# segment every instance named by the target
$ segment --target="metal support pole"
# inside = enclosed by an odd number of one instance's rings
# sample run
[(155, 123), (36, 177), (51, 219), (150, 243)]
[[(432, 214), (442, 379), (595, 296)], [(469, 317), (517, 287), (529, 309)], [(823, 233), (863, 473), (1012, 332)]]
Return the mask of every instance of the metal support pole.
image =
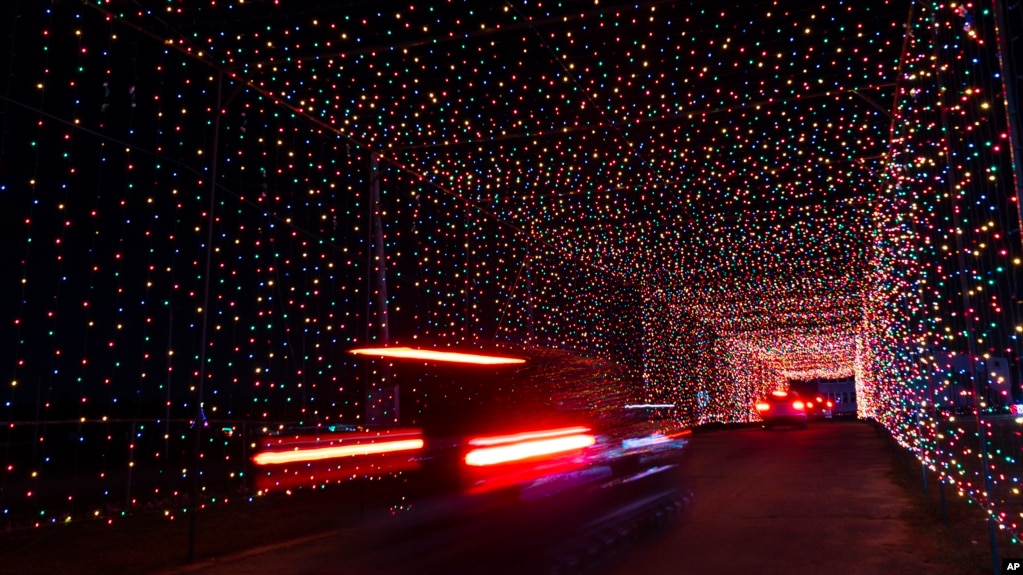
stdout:
[(210, 197), (206, 243), (204, 283), (199, 362), (199, 379), (197, 383), (195, 418), (193, 425), (194, 439), (193, 459), (191, 472), (193, 480), (190, 501), (190, 516), (187, 559), (191, 563), (195, 558), (195, 549), (197, 537), (200, 481), (202, 458), (202, 432), (205, 421), (203, 409), (204, 387), (206, 368), (207, 339), (212, 260), (213, 254), (212, 243), (214, 235), (213, 231), (215, 220), (214, 213), (216, 204), (217, 170), (223, 79), (223, 72), (218, 72), (217, 81), (217, 91), (212, 143), (210, 179)]
[(945, 481), (943, 480), (939, 482), (940, 489), (939, 487), (943, 523), (947, 525), (949, 521), (947, 510), (947, 505), (945, 493)]
[[(379, 169), (379, 162), (376, 154), (370, 154), (370, 186), (371, 248), (372, 252), (370, 277), (374, 278), (375, 282), (371, 284), (371, 294), (374, 298), (373, 304), (376, 316), (375, 328), (381, 343), (386, 346), (389, 341), (388, 301), (386, 255), (383, 219), (383, 206), (380, 183), (381, 175)], [(388, 381), (392, 384), (391, 417), (386, 426), (400, 425), (400, 392), (397, 382), (393, 381), (394, 376), (387, 363), (382, 362), (378, 374), (381, 381)], [(379, 414), (381, 397), (376, 397), (375, 402), (367, 402), (367, 425), (380, 424), (376, 419)], [(383, 386), (376, 389), (378, 394), (383, 394)], [(367, 381), (367, 386), (374, 385)]]
[[(997, 40), (1000, 77), (1003, 88), (1007, 125), (1010, 138), (1009, 143), (1010, 160), (1012, 165), (1014, 195), (1017, 200), (1021, 199), (1021, 186), (1023, 178), (1023, 165), (1019, 123), (1019, 119), (1017, 107), (1017, 97), (1015, 93), (1015, 78), (1009, 75), (1015, 68), (1011, 61), (1014, 52), (1010, 44), (1006, 31), (1006, 23), (1003, 5), (1005, 0), (993, 0), (992, 4)], [(1021, 226), (1023, 226), (1023, 203), (1017, 201), (1018, 211)]]
[(921, 461), (922, 480), (923, 486), (923, 494), (928, 492), (927, 469), (926, 465)]
[(992, 572), (999, 573), (1001, 568), (997, 543), (995, 521), (989, 510), (988, 513), (988, 523), (989, 537), (991, 548), (991, 553), (994, 571)]
[(137, 419), (133, 418), (131, 422), (129, 441), (129, 452), (126, 483), (124, 509), (130, 509), (132, 499), (131, 495), (132, 489), (134, 471), (135, 455), (135, 439), (137, 431)]

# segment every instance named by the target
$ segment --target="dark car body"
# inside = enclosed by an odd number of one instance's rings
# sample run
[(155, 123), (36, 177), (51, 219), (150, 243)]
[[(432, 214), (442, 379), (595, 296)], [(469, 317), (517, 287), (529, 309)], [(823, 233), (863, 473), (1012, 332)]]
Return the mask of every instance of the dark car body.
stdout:
[(756, 410), (766, 428), (770, 428), (778, 426), (794, 426), (802, 428), (807, 428), (809, 418), (806, 407), (806, 401), (796, 392), (789, 390), (776, 390), (767, 395), (756, 403)]
[[(316, 475), (334, 481), (386, 474), (402, 477), (401, 506), (385, 524), (382, 538), (404, 542), (387, 556), (371, 558), (375, 573), (463, 572), (470, 567), (494, 573), (548, 571), (555, 556), (573, 555), (572, 549), (592, 546), (592, 540), (623, 537), (652, 518), (662, 518), (682, 509), (690, 496), (678, 469), (691, 435), (671, 405), (630, 400), (629, 389), (602, 362), (554, 352), (533, 350), (524, 366), (498, 368), (426, 366), (414, 385), (401, 389), (401, 427), (266, 438), (257, 457), (268, 464), (260, 466), (259, 485), (266, 491), (292, 489)], [(291, 460), (295, 451), (338, 456), (310, 461)], [(402, 555), (414, 548), (436, 550), (427, 557)]]

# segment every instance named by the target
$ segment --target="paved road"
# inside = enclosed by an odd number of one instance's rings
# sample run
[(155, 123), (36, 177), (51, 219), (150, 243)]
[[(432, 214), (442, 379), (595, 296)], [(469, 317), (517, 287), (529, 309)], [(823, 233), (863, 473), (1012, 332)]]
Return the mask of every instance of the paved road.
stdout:
[(785, 429), (767, 430), (753, 428), (714, 432), (696, 436), (687, 474), (696, 497), (690, 509), (672, 531), (635, 548), (610, 571), (615, 575), (645, 573), (717, 575), (744, 573), (772, 574), (949, 574), (957, 572), (941, 562), (937, 541), (923, 539), (910, 528), (907, 517), (912, 511), (910, 502), (893, 482), (890, 449), (867, 422), (835, 422), (813, 423), (808, 430)]
[[(847, 574), (907, 573), (950, 574), (956, 572), (941, 562), (937, 542), (921, 538), (908, 524), (911, 505), (891, 479), (890, 449), (868, 424), (859, 422), (823, 422), (807, 430), (746, 428), (700, 433), (693, 437), (683, 476), (694, 494), (690, 507), (666, 527), (619, 549), (616, 555), (583, 572), (605, 575), (666, 574)], [(448, 536), (426, 533), (421, 541), (382, 537), (366, 538), (366, 528), (340, 531), (169, 572), (276, 574), (383, 573), (378, 564), (358, 558), (368, 549), (377, 557), (406, 555), (417, 567), (410, 572), (431, 573), (431, 562), (418, 563), (417, 557), (463, 555), (513, 554), (503, 536), (487, 537), (479, 527), (447, 526)], [(469, 560), (459, 563), (462, 573), (492, 572)]]

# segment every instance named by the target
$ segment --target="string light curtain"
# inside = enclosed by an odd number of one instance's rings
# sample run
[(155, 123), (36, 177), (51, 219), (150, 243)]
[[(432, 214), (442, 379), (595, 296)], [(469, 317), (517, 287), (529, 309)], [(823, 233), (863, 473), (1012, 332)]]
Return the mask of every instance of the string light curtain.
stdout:
[[(6, 269), (1, 364), (6, 368), (0, 510), (10, 526), (53, 524), (89, 516), (108, 520), (147, 508), (180, 518), (198, 472), (205, 506), (251, 486), (247, 446), (269, 431), (346, 426), (393, 426), (424, 417), (426, 379), (408, 382), (390, 361), (356, 358), (346, 350), (367, 345), (450, 348), (519, 345), (560, 348), (615, 361), (624, 370), (600, 385), (633, 385), (641, 400), (676, 401), (689, 423), (753, 421), (753, 398), (791, 380), (856, 376), (861, 415), (876, 419), (1010, 527), (1009, 495), (985, 493), (984, 478), (1011, 489), (1015, 455), (994, 455), (987, 472), (960, 464), (976, 453), (975, 430), (938, 418), (935, 393), (964, 389), (960, 356), (975, 365), (1004, 356), (1018, 372), (1016, 279), (1021, 249), (990, 15), (981, 5), (842, 2), (812, 7), (796, 2), (731, 9), (711, 3), (446, 2), (442, 3), (175, 2), (22, 3), (4, 7), (11, 47), (3, 86), (0, 182)], [(397, 395), (414, 386), (402, 413)], [(202, 469), (194, 469), (197, 428)]]
[(878, 279), (870, 313), (872, 324), (866, 344), (868, 383), (864, 392), (870, 411), (961, 495), (979, 504), (1002, 527), (1017, 537), (1022, 508), (1019, 500), (1020, 452), (1007, 406), (1019, 401), (1020, 307), (1018, 291), (1021, 261), (1018, 183), (1013, 175), (1004, 83), (998, 59), (994, 16), (989, 3), (918, 4), (909, 25), (895, 109), (887, 190), (888, 208), (877, 211)]

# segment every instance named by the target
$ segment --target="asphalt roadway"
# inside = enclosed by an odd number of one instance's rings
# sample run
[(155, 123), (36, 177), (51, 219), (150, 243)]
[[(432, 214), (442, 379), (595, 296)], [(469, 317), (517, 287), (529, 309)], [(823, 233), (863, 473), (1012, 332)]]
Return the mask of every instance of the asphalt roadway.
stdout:
[[(813, 423), (808, 430), (742, 428), (696, 433), (680, 476), (691, 496), (685, 509), (652, 532), (609, 543), (613, 550), (592, 549), (596, 561), (582, 562), (571, 569), (534, 562), (513, 572), (570, 572), (605, 575), (666, 574), (841, 574), (850, 575), (892, 573), (952, 575), (958, 571), (942, 563), (938, 540), (922, 536), (911, 526), (912, 503), (893, 480), (890, 448), (870, 424), (854, 421)], [(347, 528), (172, 570), (165, 574), (195, 573), (240, 575), (269, 573), (287, 575), (383, 573), (384, 569), (363, 557), (402, 554), (402, 548), (416, 547), (417, 552), (481, 557), (501, 552), (505, 538), (486, 538), (477, 526), (463, 529), (457, 538), (431, 539), (429, 535), (419, 544), (403, 539), (381, 546), (381, 538), (366, 539), (366, 528)], [(462, 573), (494, 572), (471, 561), (459, 563)], [(409, 570), (423, 574), (443, 572), (428, 560)]]
[(841, 573), (845, 575), (893, 574), (957, 574), (953, 567), (942, 564), (938, 540), (924, 538), (911, 527), (912, 503), (892, 478), (891, 450), (869, 423), (856, 421), (812, 422), (808, 430), (747, 428), (698, 435), (693, 443), (693, 456), (686, 474), (695, 494), (694, 503), (674, 529), (633, 549), (609, 572), (618, 575), (643, 573), (715, 575), (719, 574), (802, 575)]

